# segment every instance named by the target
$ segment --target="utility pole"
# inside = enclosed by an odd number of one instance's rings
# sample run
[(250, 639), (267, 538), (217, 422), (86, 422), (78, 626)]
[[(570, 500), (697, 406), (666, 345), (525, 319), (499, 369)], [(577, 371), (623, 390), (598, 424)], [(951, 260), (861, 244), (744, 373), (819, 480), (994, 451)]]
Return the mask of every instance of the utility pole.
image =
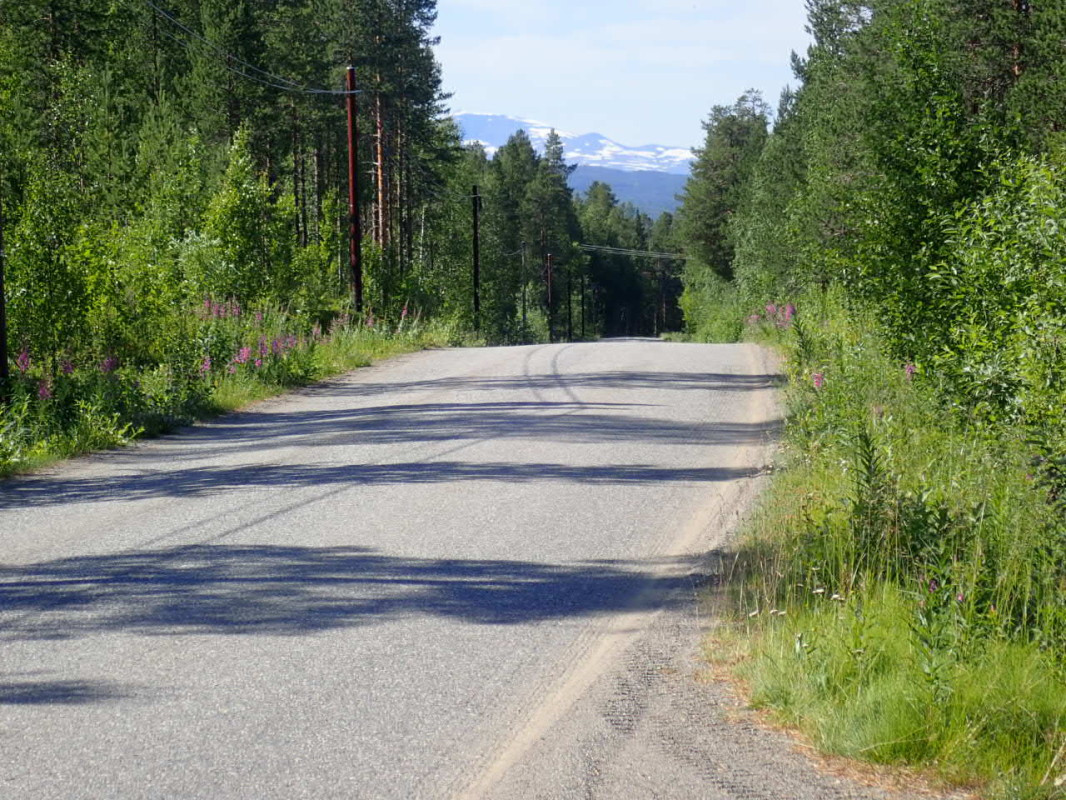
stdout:
[(481, 199), (478, 186), (474, 184), (472, 194), (473, 216), (473, 298), (474, 328), (475, 332), (480, 331), (480, 219)]
[(359, 196), (357, 158), (358, 126), (355, 94), (356, 88), (355, 69), (350, 65), (347, 69), (346, 88), (347, 124), (349, 159), (348, 169), (349, 189), (349, 266), (353, 288), (355, 311), (361, 318), (363, 310), (363, 283), (361, 249), (362, 234), (359, 207)]
[(546, 282), (547, 292), (547, 322), (549, 337), (549, 342), (554, 342), (553, 319), (553, 255), (549, 253), (547, 257)]
[(568, 268), (567, 273), (567, 342), (573, 342), (573, 320), (572, 297), (572, 272)]
[(4, 217), (3, 196), (4, 187), (2, 170), (0, 170), (0, 401), (6, 401), (8, 396), (9, 372), (6, 313), (5, 268), (6, 257), (4, 241), (4, 229), (5, 221)]
[[(656, 267), (655, 272), (657, 280), (658, 298), (655, 310), (654, 335), (659, 337), (665, 328), (665, 306), (663, 281), (664, 271), (662, 259), (660, 258), (656, 260)], [(660, 312), (662, 315), (662, 321), (660, 325)]]
[(522, 335), (524, 340), (528, 329), (527, 324), (527, 285), (528, 283), (526, 269), (526, 241), (521, 241), (521, 258), (520, 262), (521, 266), (522, 296)]
[(585, 321), (586, 317), (585, 305), (586, 285), (586, 277), (583, 270), (580, 279), (580, 294), (581, 310), (580, 333), (582, 341), (584, 341), (586, 336), (586, 325)]

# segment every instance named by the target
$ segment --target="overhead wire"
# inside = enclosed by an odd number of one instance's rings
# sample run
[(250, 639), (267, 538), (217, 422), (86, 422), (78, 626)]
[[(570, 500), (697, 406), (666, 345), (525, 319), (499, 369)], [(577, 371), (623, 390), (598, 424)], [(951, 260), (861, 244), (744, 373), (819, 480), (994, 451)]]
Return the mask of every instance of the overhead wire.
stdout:
[[(144, 0), (145, 5), (152, 9), (159, 17), (169, 22), (190, 37), (214, 51), (220, 58), (221, 65), (230, 72), (261, 85), (296, 94), (315, 95), (348, 96), (355, 94), (363, 94), (361, 90), (354, 91), (325, 89), (316, 87), (310, 87), (258, 67), (231, 54), (173, 16), (150, 0)], [(163, 34), (187, 48), (191, 48), (191, 42), (165, 30)], [(237, 68), (232, 64), (239, 64), (247, 69), (265, 77), (259, 77)]]
[(598, 245), (584, 244), (579, 244), (578, 247), (583, 250), (594, 252), (602, 252), (608, 254), (667, 259), (676, 260), (686, 260), (687, 256), (680, 254), (667, 253), (650, 251), (643, 251), (632, 249)]

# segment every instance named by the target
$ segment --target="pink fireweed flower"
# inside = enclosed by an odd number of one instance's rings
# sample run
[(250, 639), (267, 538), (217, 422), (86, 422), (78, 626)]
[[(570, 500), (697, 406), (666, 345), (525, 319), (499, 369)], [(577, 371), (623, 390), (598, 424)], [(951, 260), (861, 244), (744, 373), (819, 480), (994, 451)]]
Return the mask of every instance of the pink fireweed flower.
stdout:
[(784, 310), (785, 320), (791, 320), (795, 316), (796, 312), (796, 307), (791, 303), (786, 305)]
[(259, 311), (255, 312), (255, 320), (257, 324), (261, 324), (263, 320), (263, 313)]
[(261, 358), (257, 358), (254, 363), (255, 368), (261, 368), (263, 364), (263, 362)]
[(916, 366), (912, 363), (908, 363), (904, 365), (904, 370), (906, 377), (908, 381), (912, 380), (914, 375), (916, 371)]
[(39, 381), (37, 394), (40, 399), (44, 400), (51, 399), (53, 395), (50, 380), (46, 378)]
[(237, 368), (236, 364), (232, 363), (231, 363), (228, 368), (228, 372), (231, 374), (236, 374), (237, 370)]
[(234, 359), (235, 363), (243, 364), (247, 363), (251, 356), (251, 347), (241, 347)]
[(200, 367), (200, 374), (203, 376), (210, 372), (212, 365), (212, 360), (210, 356), (205, 356), (202, 361)]
[(119, 366), (119, 361), (117, 357), (113, 355), (109, 355), (100, 363), (99, 368), (100, 372), (104, 374), (109, 374), (114, 372)]
[(281, 341), (276, 337), (271, 344), (271, 352), (273, 355), (277, 355), (282, 352), (283, 346)]
[(766, 311), (767, 315), (771, 317), (776, 316), (778, 310), (776, 304), (768, 304), (766, 307)]
[(21, 373), (25, 374), (30, 369), (32, 362), (30, 355), (27, 349), (24, 348), (17, 356), (15, 362), (16, 366)]
[(812, 377), (812, 382), (816, 390), (820, 390), (823, 386), (825, 381), (825, 377), (824, 374), (819, 372), (820, 373), (813, 373), (811, 377)]
[(746, 320), (748, 325), (753, 325), (758, 324), (761, 320), (761, 316), (757, 314), (752, 314)]
[(260, 336), (258, 344), (258, 356), (263, 357), (267, 355), (269, 351), (266, 338), (265, 336)]

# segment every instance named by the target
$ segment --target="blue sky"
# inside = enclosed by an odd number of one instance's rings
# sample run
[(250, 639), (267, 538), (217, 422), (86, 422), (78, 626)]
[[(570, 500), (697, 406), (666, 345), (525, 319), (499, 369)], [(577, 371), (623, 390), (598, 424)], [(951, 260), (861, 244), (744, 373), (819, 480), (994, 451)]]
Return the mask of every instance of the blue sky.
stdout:
[(450, 102), (453, 111), (498, 113), (541, 121), (572, 133), (598, 132), (627, 145), (658, 144), (692, 147), (703, 142), (701, 124), (714, 104), (730, 104), (748, 87), (760, 89), (773, 107), (783, 86), (792, 81), (789, 59), (790, 50), (805, 51), (808, 41), (803, 0), (766, 0), (762, 2), (702, 0), (439, 0), (436, 33), (442, 40), (436, 51), (442, 65), (444, 88), (454, 95)]

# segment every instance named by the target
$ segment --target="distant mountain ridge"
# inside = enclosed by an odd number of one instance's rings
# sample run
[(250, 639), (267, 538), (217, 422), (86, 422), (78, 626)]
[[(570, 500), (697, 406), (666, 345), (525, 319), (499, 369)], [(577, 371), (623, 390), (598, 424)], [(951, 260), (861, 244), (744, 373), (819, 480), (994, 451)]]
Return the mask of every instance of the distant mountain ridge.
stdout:
[[(574, 191), (585, 192), (594, 180), (608, 183), (621, 202), (629, 202), (652, 217), (665, 211), (672, 212), (678, 207), (677, 195), (682, 191), (695, 156), (686, 148), (651, 145), (633, 148), (624, 146), (598, 133), (575, 135), (556, 129), (563, 143), (566, 162), (577, 166), (569, 181)], [(547, 124), (500, 115), (458, 113), (452, 116), (461, 127), (464, 143), (479, 142), (491, 157), (517, 131), (526, 130), (536, 150), (543, 152), (545, 141), (552, 128)]]
[(591, 184), (596, 181), (608, 184), (619, 201), (631, 203), (649, 216), (656, 217), (665, 212), (675, 213), (679, 205), (677, 197), (683, 190), (688, 176), (661, 172), (639, 171), (628, 171), (592, 166), (578, 166), (572, 174), (569, 181), (571, 188), (577, 192), (586, 192)]
[[(567, 161), (580, 167), (598, 167), (628, 171), (661, 172), (678, 175), (688, 175), (694, 157), (688, 148), (659, 145), (647, 145), (632, 147), (620, 144), (599, 133), (590, 133), (577, 135), (556, 129), (563, 143)], [(541, 150), (552, 126), (543, 123), (500, 115), (464, 113), (452, 115), (462, 130), (464, 141), (481, 143), (491, 155), (519, 130), (526, 130), (536, 149)]]

